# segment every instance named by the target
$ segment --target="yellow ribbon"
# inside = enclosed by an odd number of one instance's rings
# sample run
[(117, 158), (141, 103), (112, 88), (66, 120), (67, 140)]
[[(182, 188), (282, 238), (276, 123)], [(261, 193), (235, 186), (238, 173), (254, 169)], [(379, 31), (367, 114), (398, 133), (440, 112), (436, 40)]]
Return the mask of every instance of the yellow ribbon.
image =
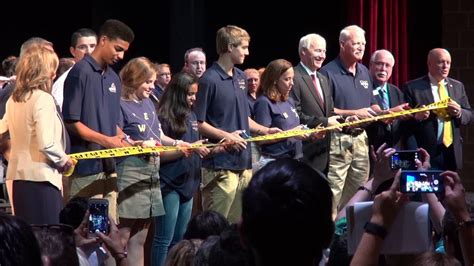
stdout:
[[(355, 121), (340, 123), (341, 124), (325, 127), (318, 127), (311, 129), (291, 130), (278, 133), (254, 137), (246, 139), (247, 142), (254, 142), (288, 138), (302, 135), (334, 130), (340, 128), (348, 126), (353, 127), (363, 124), (381, 120), (392, 119), (402, 116), (425, 111), (444, 109), (446, 108), (450, 98), (447, 99), (427, 105), (427, 106), (391, 113)], [(128, 147), (116, 148), (84, 152), (71, 154), (69, 155), (74, 161), (86, 159), (96, 159), (118, 157), (143, 154), (164, 152), (169, 151), (175, 151), (183, 149), (182, 147), (172, 146), (140, 147), (138, 146), (132, 146)], [(193, 144), (185, 149), (195, 149), (203, 147), (211, 148), (216, 146), (223, 145), (221, 142), (217, 144)], [(68, 173), (72, 174), (74, 167), (71, 167)]]

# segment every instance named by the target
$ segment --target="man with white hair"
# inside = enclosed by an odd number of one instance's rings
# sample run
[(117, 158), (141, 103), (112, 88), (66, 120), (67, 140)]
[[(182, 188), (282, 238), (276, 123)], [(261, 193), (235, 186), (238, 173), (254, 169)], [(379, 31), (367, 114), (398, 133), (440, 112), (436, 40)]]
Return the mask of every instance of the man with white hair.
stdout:
[[(326, 41), (322, 36), (313, 33), (303, 36), (300, 40), (298, 50), (300, 62), (295, 68), (294, 85), (291, 91), (291, 96), (294, 100), (296, 109), (300, 118), (301, 123), (313, 128), (320, 125), (326, 127), (340, 123), (336, 120), (340, 117), (335, 115), (332, 94), (332, 86), (326, 76), (318, 72), (322, 65), (326, 57)], [(327, 174), (330, 142), (330, 134), (326, 134), (325, 138), (320, 139), (312, 138), (303, 142), (303, 160), (316, 169)]]
[[(323, 67), (320, 71), (334, 84), (333, 95), (335, 113), (344, 117), (356, 117), (360, 119), (370, 118), (382, 112), (377, 103), (372, 93), (373, 84), (368, 70), (363, 64), (359, 63), (363, 58), (366, 42), (364, 30), (356, 25), (350, 25), (341, 30), (339, 38), (339, 56)], [(333, 202), (333, 218), (337, 213), (337, 206), (343, 207), (368, 178), (369, 172), (369, 150), (367, 134), (363, 128), (345, 129), (341, 132), (333, 132), (331, 136), (328, 177), (334, 197)]]
[[(401, 90), (396, 86), (388, 82), (391, 77), (395, 60), (392, 54), (387, 50), (382, 49), (374, 52), (371, 56), (369, 70), (373, 84), (373, 88), (372, 92), (376, 99), (380, 108), (385, 111), (396, 112), (404, 110), (409, 108), (409, 105), (405, 103), (404, 96)], [(378, 121), (371, 124), (366, 128), (369, 140), (369, 145), (373, 145), (375, 149), (376, 149), (385, 142), (390, 147), (394, 147), (399, 143), (401, 136), (401, 121), (397, 119), (388, 124), (382, 121)]]

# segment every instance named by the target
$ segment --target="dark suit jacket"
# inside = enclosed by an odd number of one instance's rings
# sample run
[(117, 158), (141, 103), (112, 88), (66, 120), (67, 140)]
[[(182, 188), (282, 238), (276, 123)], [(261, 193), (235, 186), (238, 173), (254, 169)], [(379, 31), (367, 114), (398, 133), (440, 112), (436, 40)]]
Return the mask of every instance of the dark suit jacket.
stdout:
[[(324, 106), (320, 105), (315, 87), (310, 76), (300, 63), (295, 67), (294, 84), (290, 96), (294, 99), (296, 108), (302, 124), (308, 125), (308, 127), (313, 128), (321, 124), (323, 126), (327, 126), (329, 116), (334, 115), (334, 109), (332, 97), (332, 85), (328, 79), (323, 75), (317, 72), (317, 74), (324, 96)], [(327, 173), (330, 139), (330, 134), (328, 133), (325, 138), (314, 142), (303, 142), (303, 160), (314, 168), (326, 173)]]
[[(462, 114), (460, 119), (453, 118), (453, 147), (456, 165), (457, 170), (462, 168), (462, 139), (460, 133), (460, 129), (461, 125), (467, 125), (473, 121), (472, 111), (463, 85), (461, 82), (451, 78), (447, 78), (447, 88), (449, 97), (461, 105)], [(406, 123), (410, 126), (407, 131), (414, 136), (417, 146), (425, 148), (432, 157), (439, 147), (437, 140), (437, 134), (438, 124), (436, 115), (431, 111), (429, 118), (423, 121), (410, 120)], [(404, 86), (404, 90), (405, 98), (412, 108), (422, 105), (426, 105), (434, 102), (429, 77), (427, 75), (420, 78), (407, 82)]]
[[(367, 126), (366, 131), (368, 135), (369, 145), (373, 145), (375, 149), (384, 143), (392, 147), (400, 141), (401, 137), (401, 122), (399, 119), (395, 119), (390, 126), (381, 121), (377, 121)], [(388, 90), (390, 102), (390, 108), (397, 106), (405, 102), (403, 93), (398, 87), (392, 84), (388, 83)], [(383, 109), (381, 95), (376, 95), (375, 97), (381, 109)], [(377, 86), (374, 82), (374, 90)]]

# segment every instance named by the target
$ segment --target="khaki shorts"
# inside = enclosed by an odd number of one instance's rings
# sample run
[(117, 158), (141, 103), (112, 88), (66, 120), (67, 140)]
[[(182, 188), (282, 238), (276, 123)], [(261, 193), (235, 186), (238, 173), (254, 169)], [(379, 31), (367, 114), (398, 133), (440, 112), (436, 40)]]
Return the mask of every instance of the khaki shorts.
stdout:
[(216, 170), (203, 168), (202, 181), (201, 186), (203, 209), (204, 210), (210, 209), (218, 212), (222, 214), (232, 223), (236, 223), (240, 220), (241, 214), (241, 201), (242, 193), (249, 183), (252, 176), (252, 170), (249, 169), (237, 171), (229, 170)]
[(86, 176), (78, 176), (72, 175), (69, 180), (69, 199), (78, 196), (88, 198), (103, 198), (108, 199), (109, 203), (109, 214), (116, 222), (118, 221), (117, 200), (117, 173), (107, 174), (102, 172), (97, 174)]

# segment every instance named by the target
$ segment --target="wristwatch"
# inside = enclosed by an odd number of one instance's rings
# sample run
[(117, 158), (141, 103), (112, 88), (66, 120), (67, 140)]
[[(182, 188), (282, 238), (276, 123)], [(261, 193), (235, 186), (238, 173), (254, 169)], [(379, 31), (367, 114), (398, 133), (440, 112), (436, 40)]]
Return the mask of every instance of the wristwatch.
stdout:
[(365, 231), (366, 232), (373, 235), (380, 237), (382, 239), (384, 239), (388, 233), (386, 229), (384, 227), (374, 223), (368, 222), (367, 222), (364, 227)]
[(374, 195), (373, 191), (368, 188), (364, 186), (360, 186), (358, 189), (358, 191), (360, 190), (364, 190), (369, 193), (370, 197), (373, 198), (374, 196)]

